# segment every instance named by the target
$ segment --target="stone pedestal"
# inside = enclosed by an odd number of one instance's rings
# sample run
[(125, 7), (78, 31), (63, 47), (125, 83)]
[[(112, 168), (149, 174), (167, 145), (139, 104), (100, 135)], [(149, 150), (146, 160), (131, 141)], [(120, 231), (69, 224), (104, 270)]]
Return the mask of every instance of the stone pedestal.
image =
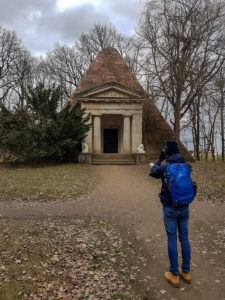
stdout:
[(136, 153), (136, 164), (143, 164), (147, 162), (147, 154), (145, 153)]
[(91, 163), (92, 159), (91, 161), (92, 154), (90, 153), (79, 153), (79, 163), (82, 163), (91, 164)]

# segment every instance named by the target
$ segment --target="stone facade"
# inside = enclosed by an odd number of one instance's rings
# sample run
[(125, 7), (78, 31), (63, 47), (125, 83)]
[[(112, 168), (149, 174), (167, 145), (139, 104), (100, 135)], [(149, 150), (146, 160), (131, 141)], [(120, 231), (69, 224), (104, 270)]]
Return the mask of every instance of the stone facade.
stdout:
[(101, 89), (97, 88), (97, 91), (94, 89), (77, 94), (77, 100), (80, 100), (82, 104), (82, 108), (85, 108), (87, 114), (91, 114), (91, 121), (92, 126), (84, 142), (84, 143), (88, 145), (89, 152), (97, 154), (104, 153), (104, 144), (105, 140), (104, 135), (104, 129), (116, 129), (118, 133), (118, 149), (116, 153), (121, 153), (125, 154), (136, 153), (139, 145), (142, 144), (142, 122), (143, 104), (144, 100), (139, 93), (129, 91), (118, 84), (112, 83), (106, 86), (102, 86)]

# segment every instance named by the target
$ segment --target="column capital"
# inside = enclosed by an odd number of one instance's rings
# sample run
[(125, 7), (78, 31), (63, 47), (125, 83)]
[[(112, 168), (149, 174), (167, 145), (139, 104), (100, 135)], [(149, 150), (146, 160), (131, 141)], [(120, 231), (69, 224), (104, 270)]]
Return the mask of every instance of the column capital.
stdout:
[(124, 113), (123, 115), (124, 119), (126, 117), (132, 117), (132, 114), (126, 113)]

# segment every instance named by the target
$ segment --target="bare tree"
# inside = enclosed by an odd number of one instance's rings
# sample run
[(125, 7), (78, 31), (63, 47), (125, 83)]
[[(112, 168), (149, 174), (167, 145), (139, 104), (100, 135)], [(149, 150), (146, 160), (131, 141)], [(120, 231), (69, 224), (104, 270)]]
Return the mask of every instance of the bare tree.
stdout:
[[(200, 148), (204, 148), (206, 154), (211, 149), (213, 158), (215, 157), (214, 152), (219, 139), (218, 135), (220, 135), (221, 139), (219, 143), (221, 146), (222, 160), (224, 160), (224, 116), (225, 94), (225, 88), (224, 69), (221, 69), (212, 81), (207, 84), (202, 93), (198, 95), (191, 105), (189, 112), (189, 118), (191, 122), (191, 126), (193, 139), (194, 151), (196, 159), (200, 161)], [(201, 141), (204, 140), (204, 143)]]
[(122, 34), (118, 33), (115, 27), (111, 25), (102, 24), (98, 23), (93, 26), (88, 33), (82, 33), (79, 39), (76, 44), (79, 49), (83, 55), (89, 62), (90, 65), (96, 56), (103, 48), (108, 47), (115, 47), (124, 58), (128, 52), (132, 49), (132, 38)]
[(212, 91), (212, 94), (206, 96), (206, 101), (204, 102), (203, 113), (201, 116), (200, 126), (201, 126), (200, 130), (201, 130), (204, 142), (205, 158), (207, 161), (209, 152), (211, 149), (213, 160), (215, 160), (215, 154), (216, 134), (216, 128), (218, 117), (220, 106)]
[(138, 78), (140, 81), (144, 81), (141, 79), (143, 78), (142, 65), (141, 60), (142, 62), (142, 57), (144, 54), (144, 52), (143, 41), (138, 38), (139, 37), (133, 36), (134, 37), (130, 38), (130, 44), (128, 49), (128, 47), (126, 48), (124, 47), (125, 50), (123, 51), (119, 50), (119, 52), (123, 54), (124, 59), (128, 66), (132, 71)]
[(17, 37), (15, 32), (7, 30), (1, 27), (0, 28), (0, 102), (4, 102), (6, 97), (9, 93), (12, 88), (16, 84), (15, 80), (16, 66), (21, 53), (21, 43), (19, 39)]
[(33, 86), (39, 85), (40, 83), (47, 89), (51, 87), (54, 83), (58, 84), (52, 77), (48, 67), (47, 59), (45, 57), (41, 56), (33, 58), (33, 62), (32, 69), (33, 77), (32, 75)]
[(200, 127), (201, 115), (202, 99), (202, 95), (200, 92), (196, 98), (195, 98), (190, 107), (189, 114), (190, 112), (190, 117), (192, 124), (192, 133), (194, 149), (194, 154), (196, 159), (199, 160), (200, 160)]
[(85, 59), (79, 49), (75, 46), (70, 47), (65, 45), (61, 45), (57, 43), (53, 51), (47, 53), (46, 64), (48, 74), (53, 82), (57, 83), (61, 88), (66, 100), (72, 93), (80, 81), (84, 74), (88, 65), (87, 64)]
[(22, 107), (27, 104), (26, 99), (27, 99), (27, 95), (30, 89), (35, 87), (40, 84), (41, 84), (47, 89), (51, 87), (54, 82), (51, 77), (48, 70), (46, 60), (42, 56), (38, 57), (32, 57), (29, 52), (25, 49), (20, 51), (20, 55), (17, 60), (15, 66), (15, 72), (14, 74), (15, 84), (11, 90), (10, 98), (10, 102), (17, 105), (17, 106)]
[(224, 43), (224, 1), (200, 0), (163, 0), (159, 2), (152, 1), (147, 2), (140, 24), (139, 30), (139, 34), (145, 43), (147, 55), (142, 68), (147, 72), (150, 77), (152, 92), (158, 99), (165, 99), (173, 106), (173, 118), (172, 123), (176, 137), (179, 138), (180, 128), (180, 121), (186, 114), (190, 108), (194, 100), (199, 96), (206, 85), (219, 71), (224, 61), (225, 48)]
[(30, 53), (25, 49), (21, 49), (20, 54), (18, 57), (14, 67), (14, 79), (15, 84), (12, 89), (14, 93), (14, 97), (11, 98), (14, 99), (18, 106), (23, 107), (24, 107), (26, 99), (26, 95), (29, 85), (30, 87), (33, 83), (34, 73), (34, 60)]
[(220, 125), (221, 146), (222, 159), (224, 162), (225, 154), (225, 127), (224, 129), (225, 124), (224, 120), (225, 106), (225, 78), (224, 69), (222, 69), (216, 78), (215, 83), (215, 88), (217, 92), (217, 96), (219, 109)]
[(78, 46), (85, 56), (89, 58), (90, 63), (92, 63), (95, 57), (103, 48), (108, 47), (113, 47), (117, 34), (116, 28), (115, 27), (111, 25), (107, 25), (98, 23), (99, 24), (95, 24), (90, 30), (89, 33), (82, 33), (79, 39)]

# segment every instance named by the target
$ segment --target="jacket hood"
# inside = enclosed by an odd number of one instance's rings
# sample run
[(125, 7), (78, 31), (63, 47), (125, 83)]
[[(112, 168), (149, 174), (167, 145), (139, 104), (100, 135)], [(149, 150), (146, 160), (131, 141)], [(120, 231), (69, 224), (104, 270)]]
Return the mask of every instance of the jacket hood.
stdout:
[(184, 163), (185, 161), (185, 159), (178, 153), (172, 155), (168, 157), (167, 156), (166, 162), (171, 163)]

